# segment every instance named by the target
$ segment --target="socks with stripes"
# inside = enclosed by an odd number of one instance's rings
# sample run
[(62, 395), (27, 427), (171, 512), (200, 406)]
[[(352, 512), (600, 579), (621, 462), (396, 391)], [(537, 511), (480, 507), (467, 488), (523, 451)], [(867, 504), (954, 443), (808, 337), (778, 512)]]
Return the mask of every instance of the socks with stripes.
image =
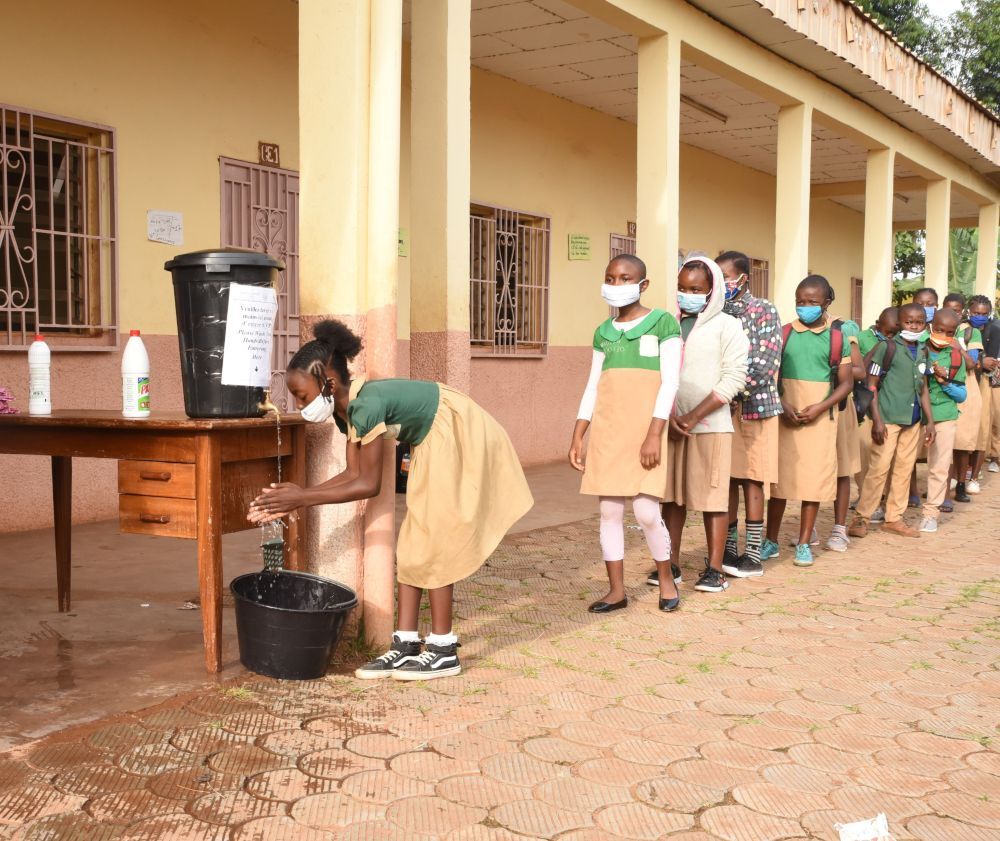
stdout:
[(760, 549), (763, 535), (764, 521), (747, 521), (746, 523), (746, 545), (745, 554), (749, 559), (760, 562)]
[(727, 555), (738, 556), (738, 520), (729, 524), (725, 546), (725, 552)]

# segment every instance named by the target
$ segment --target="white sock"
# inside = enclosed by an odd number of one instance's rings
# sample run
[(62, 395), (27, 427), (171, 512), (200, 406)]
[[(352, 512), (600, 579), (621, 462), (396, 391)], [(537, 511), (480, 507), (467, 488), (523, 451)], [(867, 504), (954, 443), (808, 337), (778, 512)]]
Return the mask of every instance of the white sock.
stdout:
[(420, 639), (418, 631), (410, 631), (398, 630), (393, 634), (402, 642), (419, 642)]
[(456, 644), (459, 641), (457, 635), (452, 632), (445, 634), (438, 634), (430, 633), (425, 639), (425, 643), (428, 644), (438, 646), (447, 646)]

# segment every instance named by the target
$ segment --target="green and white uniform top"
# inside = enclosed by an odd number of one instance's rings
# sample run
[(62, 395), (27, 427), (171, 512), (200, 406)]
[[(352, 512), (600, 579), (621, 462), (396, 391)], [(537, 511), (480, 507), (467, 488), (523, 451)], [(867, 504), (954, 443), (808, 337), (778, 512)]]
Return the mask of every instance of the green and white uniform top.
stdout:
[(952, 363), (952, 348), (948, 347), (941, 349), (936, 348), (928, 342), (926, 346), (928, 362), (926, 374), (927, 378), (932, 416), (935, 423), (958, 420), (960, 413), (958, 407), (958, 403), (954, 397), (947, 393), (946, 388), (951, 383), (964, 386), (967, 374), (963, 355), (957, 354), (960, 360), (956, 372), (943, 386), (933, 374), (933, 364), (940, 365), (950, 376)]
[(392, 439), (415, 446), (421, 443), (427, 435), (438, 411), (441, 391), (437, 383), (417, 380), (387, 379), (368, 382), (362, 378), (352, 381), (347, 410), (347, 423), (335, 415), (335, 423), (352, 443), (360, 442), (363, 446), (380, 437)]
[(652, 416), (663, 419), (669, 418), (677, 388), (682, 346), (679, 326), (675, 318), (664, 310), (653, 309), (648, 314), (627, 322), (617, 322), (613, 319), (607, 319), (594, 332), (591, 374), (581, 402), (577, 417), (587, 421), (592, 420), (601, 374), (606, 371), (621, 369), (643, 370), (660, 373), (660, 384)]

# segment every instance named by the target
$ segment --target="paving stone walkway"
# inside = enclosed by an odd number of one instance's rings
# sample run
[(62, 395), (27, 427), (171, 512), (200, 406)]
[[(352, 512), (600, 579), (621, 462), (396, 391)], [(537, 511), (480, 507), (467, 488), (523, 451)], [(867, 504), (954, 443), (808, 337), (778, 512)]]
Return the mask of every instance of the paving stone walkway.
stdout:
[(701, 562), (698, 526), (689, 526), (682, 611), (666, 616), (656, 611), (656, 591), (643, 583), (646, 565), (639, 531), (629, 530), (630, 608), (601, 619), (585, 612), (588, 602), (602, 594), (603, 569), (595, 559), (596, 520), (511, 537), (476, 577), (457, 588), (465, 676), (426, 683), (362, 682), (336, 673), (316, 682), (284, 683), (250, 675), (229, 685), (46, 739), (0, 756), (0, 840), (119, 841), (478, 841), (664, 839), (672, 841), (836, 839), (835, 824), (886, 813), (896, 841), (997, 841), (1000, 837), (1000, 594), (995, 562), (1000, 552), (1000, 481), (994, 480), (967, 510), (943, 521), (939, 534), (908, 541), (873, 533), (844, 556), (821, 551), (814, 569), (795, 569), (786, 546), (761, 579), (734, 583), (725, 595), (698, 594), (690, 589)]

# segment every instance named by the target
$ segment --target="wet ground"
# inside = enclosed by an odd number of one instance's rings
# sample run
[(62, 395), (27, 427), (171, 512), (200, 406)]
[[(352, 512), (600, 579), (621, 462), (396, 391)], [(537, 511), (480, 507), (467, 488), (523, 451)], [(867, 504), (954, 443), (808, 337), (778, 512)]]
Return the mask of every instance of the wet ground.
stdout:
[[(765, 841), (837, 838), (835, 824), (886, 813), (896, 841), (996, 841), (1000, 836), (1000, 618), (995, 560), (1000, 532), (1000, 477), (992, 477), (974, 503), (943, 521), (939, 533), (912, 541), (874, 533), (843, 555), (821, 551), (813, 569), (794, 568), (786, 545), (762, 578), (734, 583), (724, 595), (698, 594), (690, 589), (703, 557), (699, 528), (689, 528), (680, 612), (663, 616), (644, 580), (647, 566), (639, 532), (629, 529), (626, 577), (630, 608), (601, 618), (585, 612), (587, 603), (602, 593), (603, 571), (595, 561), (596, 519), (512, 535), (478, 574), (457, 588), (456, 607), (465, 675), (426, 683), (362, 682), (335, 672), (318, 681), (286, 683), (238, 673), (221, 685), (202, 685), (155, 706), (131, 691), (128, 712), (67, 729), (0, 754), (0, 839), (187, 839), (343, 841), (481, 841), (653, 839), (676, 841)], [(38, 641), (51, 667), (41, 684), (58, 712), (59, 689), (58, 642)], [(129, 588), (119, 599), (96, 587), (113, 625), (132, 618)], [(156, 638), (138, 639), (130, 667), (146, 668), (160, 646)], [(126, 663), (102, 673), (109, 683), (129, 681)], [(200, 663), (200, 645), (164, 657)]]

